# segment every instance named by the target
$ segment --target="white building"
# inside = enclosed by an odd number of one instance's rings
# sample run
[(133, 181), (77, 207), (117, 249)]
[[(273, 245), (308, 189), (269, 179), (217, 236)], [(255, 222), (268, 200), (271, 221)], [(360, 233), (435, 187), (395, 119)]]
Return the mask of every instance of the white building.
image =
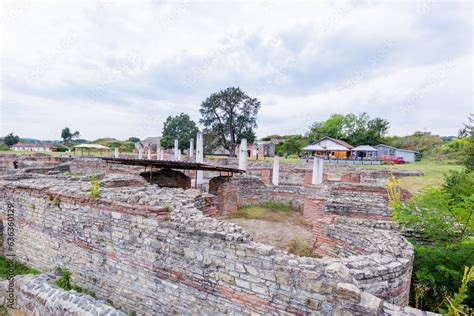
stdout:
[(42, 142), (44, 143), (18, 143), (11, 146), (10, 148), (15, 151), (36, 151), (40, 152), (43, 151), (50, 152), (54, 152), (58, 150), (58, 148), (52, 144), (50, 143), (46, 143)]
[(420, 153), (416, 151), (402, 149), (382, 144), (378, 144), (380, 145), (372, 146), (377, 149), (377, 155), (382, 158), (401, 158), (406, 162), (415, 162), (416, 158), (416, 154)]

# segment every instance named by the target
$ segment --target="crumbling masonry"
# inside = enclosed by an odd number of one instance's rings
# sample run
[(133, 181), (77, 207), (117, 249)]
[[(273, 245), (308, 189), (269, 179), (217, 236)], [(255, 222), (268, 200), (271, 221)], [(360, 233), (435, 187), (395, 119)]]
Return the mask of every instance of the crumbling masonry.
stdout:
[[(214, 189), (217, 196), (210, 200), (197, 189), (161, 188), (146, 182), (138, 175), (132, 175), (98, 164), (73, 161), (49, 165), (47, 170), (31, 172), (27, 168), (40, 168), (34, 164), (15, 172), (5, 171), (0, 180), (0, 192), (3, 203), (11, 203), (15, 210), (15, 254), (21, 262), (40, 269), (52, 269), (57, 266), (69, 268), (75, 282), (122, 311), (145, 315), (168, 314), (279, 314), (294, 315), (317, 314), (420, 315), (425, 313), (406, 306), (413, 255), (413, 248), (387, 219), (389, 211), (381, 198), (363, 200), (368, 190), (377, 196), (381, 186), (349, 182), (333, 183), (316, 188), (306, 185), (269, 186), (259, 177), (238, 177), (231, 181), (222, 181)], [(303, 258), (281, 252), (270, 246), (256, 243), (238, 226), (205, 215), (202, 210), (215, 207), (221, 212), (230, 211), (231, 205), (224, 205), (227, 193), (237, 205), (268, 199), (292, 200), (304, 206), (306, 218), (314, 224), (316, 252), (325, 256), (321, 258)], [(59, 315), (76, 310), (84, 297), (73, 293), (66, 297), (52, 290), (46, 277), (19, 277), (16, 287), (19, 292), (16, 308), (29, 313), (38, 312)], [(83, 305), (92, 310), (111, 315), (123, 313), (99, 301), (88, 300)], [(103, 170), (98, 176), (102, 188), (100, 198), (92, 198), (89, 193), (90, 177), (86, 174)], [(39, 284), (40, 293), (28, 293), (28, 285)], [(350, 193), (358, 190), (361, 201), (354, 200)], [(80, 172), (84, 175), (72, 175), (63, 168)], [(6, 221), (4, 209), (0, 219)], [(57, 309), (56, 300), (63, 309)], [(360, 208), (365, 202), (368, 208)]]

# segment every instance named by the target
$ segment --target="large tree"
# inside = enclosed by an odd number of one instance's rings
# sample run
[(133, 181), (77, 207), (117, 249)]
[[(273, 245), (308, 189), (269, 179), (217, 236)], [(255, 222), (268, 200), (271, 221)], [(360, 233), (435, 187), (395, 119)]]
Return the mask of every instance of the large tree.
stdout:
[(389, 122), (383, 119), (378, 117), (371, 119), (368, 114), (364, 112), (358, 115), (352, 114), (343, 115), (339, 114), (333, 114), (326, 121), (313, 123), (310, 127), (307, 137), (313, 142), (321, 138), (326, 136), (346, 141), (355, 146), (360, 145), (375, 145), (381, 142), (388, 130), (389, 126)]
[(5, 136), (3, 141), (5, 145), (10, 146), (11, 146), (19, 142), (20, 140), (19, 136), (15, 135), (12, 133), (11, 133), (6, 136)]
[(61, 135), (62, 140), (63, 138), (64, 143), (69, 143), (75, 138), (81, 137), (79, 131), (74, 131), (76, 132), (72, 133), (69, 127), (66, 127), (62, 130)]
[(231, 156), (235, 155), (235, 149), (242, 139), (247, 138), (250, 144), (256, 137), (253, 129), (257, 127), (257, 114), (261, 104), (257, 99), (249, 96), (238, 87), (230, 87), (210, 95), (201, 105), (200, 112), (202, 117), (199, 122), (205, 126), (204, 132), (216, 135), (218, 139), (213, 143), (217, 146), (220, 145), (229, 151)]
[(174, 145), (174, 140), (177, 139), (179, 143), (179, 148), (184, 149), (189, 148), (189, 142), (191, 139), (195, 139), (196, 135), (199, 130), (195, 122), (190, 119), (189, 115), (182, 113), (174, 117), (170, 116), (165, 121), (162, 134), (161, 145), (167, 148), (172, 148)]

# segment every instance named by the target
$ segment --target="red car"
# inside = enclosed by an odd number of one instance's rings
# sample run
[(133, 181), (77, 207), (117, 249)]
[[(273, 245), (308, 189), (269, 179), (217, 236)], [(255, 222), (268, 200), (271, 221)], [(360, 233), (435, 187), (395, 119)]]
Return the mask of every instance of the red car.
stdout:
[(403, 158), (399, 157), (386, 157), (382, 160), (386, 161), (390, 161), (394, 163), (395, 164), (405, 164), (405, 160), (404, 162)]

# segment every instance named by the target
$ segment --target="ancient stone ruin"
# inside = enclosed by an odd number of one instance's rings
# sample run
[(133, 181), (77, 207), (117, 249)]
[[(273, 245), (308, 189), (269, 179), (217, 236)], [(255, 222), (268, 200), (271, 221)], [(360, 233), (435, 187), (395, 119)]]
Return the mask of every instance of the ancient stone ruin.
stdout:
[[(270, 163), (247, 161), (247, 174), (232, 177), (216, 172), (203, 172), (203, 187), (195, 190), (184, 177), (195, 180), (196, 172), (184, 172), (178, 176), (173, 172), (161, 171), (159, 181), (146, 181), (141, 167), (107, 164), (99, 159), (80, 159), (9, 155), (0, 158), (0, 193), (3, 200), (0, 227), (0, 256), (12, 250), (19, 261), (43, 271), (52, 271), (57, 267), (67, 268), (71, 273), (74, 282), (96, 294), (97, 300), (85, 294), (65, 291), (54, 286), (55, 274), (51, 272), (37, 276), (18, 276), (15, 280), (15, 309), (28, 313), (62, 315), (123, 315), (194, 314), (217, 315), (225, 314), (244, 315), (282, 314), (287, 315), (425, 315), (431, 314), (407, 307), (413, 259), (413, 248), (390, 218), (385, 188), (386, 171), (336, 166), (324, 167), (321, 184), (312, 184), (312, 164), (298, 166), (279, 164), (279, 184), (274, 186), (273, 167)], [(237, 225), (215, 218), (219, 215), (234, 212), (239, 206), (264, 201), (289, 201), (304, 208), (304, 219), (312, 225), (314, 251), (320, 258), (300, 257), (283, 252), (270, 245), (255, 243), (250, 235)], [(8, 225), (7, 206), (15, 210), (14, 247), (10, 247), (5, 239)], [(100, 182), (100, 197), (91, 197), (91, 174)], [(224, 166), (238, 166), (237, 161), (230, 158), (207, 162)], [(5, 281), (0, 284), (0, 293), (7, 297), (8, 285)], [(13, 168), (13, 160), (17, 161), (18, 169)]]

